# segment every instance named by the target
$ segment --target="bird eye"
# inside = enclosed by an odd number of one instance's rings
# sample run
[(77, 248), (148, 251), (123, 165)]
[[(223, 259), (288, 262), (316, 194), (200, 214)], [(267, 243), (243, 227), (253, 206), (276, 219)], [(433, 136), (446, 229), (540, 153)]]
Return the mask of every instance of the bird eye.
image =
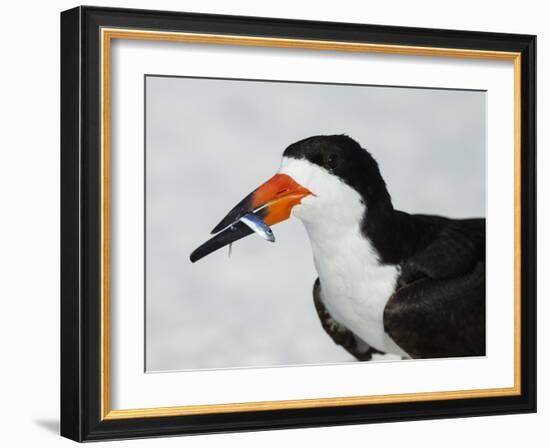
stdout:
[(327, 159), (327, 163), (328, 167), (332, 169), (336, 168), (338, 160), (338, 158), (337, 154), (330, 154)]

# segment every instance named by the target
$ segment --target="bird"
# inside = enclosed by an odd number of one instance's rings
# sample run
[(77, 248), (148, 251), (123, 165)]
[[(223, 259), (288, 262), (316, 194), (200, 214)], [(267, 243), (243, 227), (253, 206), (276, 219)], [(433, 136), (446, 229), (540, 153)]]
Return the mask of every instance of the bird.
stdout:
[(311, 244), (313, 260), (318, 276), (313, 285), (313, 303), (322, 327), (334, 342), (360, 361), (372, 360), (375, 354), (391, 353), (407, 359), (479, 356), (485, 356), (485, 218), (459, 219), (435, 215), (409, 213), (395, 209), (385, 181), (378, 165), (371, 153), (349, 135), (314, 135), (289, 145), (284, 151), (280, 168), (274, 176), (243, 199), (212, 230), (214, 236), (191, 254), (190, 259), (194, 262), (214, 251), (252, 233), (252, 229), (238, 220), (247, 214), (253, 214), (269, 226), (285, 220), (292, 215), (303, 222)]

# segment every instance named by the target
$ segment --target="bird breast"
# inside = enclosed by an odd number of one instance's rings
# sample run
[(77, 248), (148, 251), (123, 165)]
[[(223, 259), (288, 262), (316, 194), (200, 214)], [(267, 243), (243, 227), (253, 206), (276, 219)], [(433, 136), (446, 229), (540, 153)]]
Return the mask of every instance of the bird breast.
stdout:
[(323, 301), (332, 317), (373, 347), (381, 351), (407, 356), (405, 352), (396, 345), (384, 331), (383, 314), (386, 303), (394, 292), (399, 270), (398, 266), (380, 263), (375, 249), (367, 238), (361, 233), (358, 225), (354, 228), (339, 228), (328, 222), (321, 223), (305, 223), (312, 247), (314, 262), (320, 279)]

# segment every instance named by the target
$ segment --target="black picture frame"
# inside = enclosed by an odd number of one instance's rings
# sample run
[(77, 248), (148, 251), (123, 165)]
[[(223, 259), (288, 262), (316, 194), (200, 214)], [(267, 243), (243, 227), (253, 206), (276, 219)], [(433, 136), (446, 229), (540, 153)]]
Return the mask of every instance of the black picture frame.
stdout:
[[(61, 13), (61, 435), (79, 441), (305, 427), (536, 412), (536, 64), (536, 36), (526, 35), (292, 20), (92, 7), (78, 7)], [(521, 295), (521, 394), (510, 396), (311, 408), (219, 413), (141, 418), (101, 419), (101, 270), (100, 99), (101, 95), (100, 30), (104, 27), (281, 38), (386, 44), (409, 46), (513, 52), (521, 54)]]

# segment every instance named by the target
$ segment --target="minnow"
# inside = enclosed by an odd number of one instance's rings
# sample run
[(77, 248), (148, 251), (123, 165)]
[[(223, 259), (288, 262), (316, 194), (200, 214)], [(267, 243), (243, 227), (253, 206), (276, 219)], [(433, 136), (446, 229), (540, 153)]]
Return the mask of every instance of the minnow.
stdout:
[(247, 213), (238, 220), (244, 224), (256, 233), (266, 240), (271, 242), (275, 242), (275, 237), (270, 227), (260, 218), (252, 213)]

